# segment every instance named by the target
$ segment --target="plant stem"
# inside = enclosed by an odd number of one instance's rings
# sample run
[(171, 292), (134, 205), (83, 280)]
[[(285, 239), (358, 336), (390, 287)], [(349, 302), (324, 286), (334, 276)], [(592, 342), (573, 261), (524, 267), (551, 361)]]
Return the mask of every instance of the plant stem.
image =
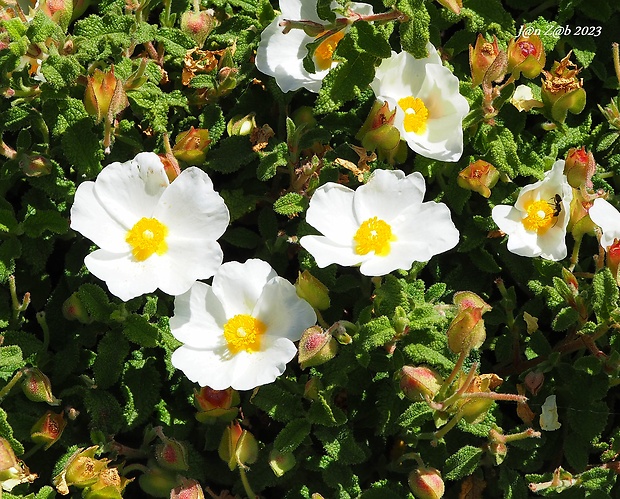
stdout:
[(252, 490), (248, 480), (247, 477), (245, 470), (243, 466), (239, 466), (241, 480), (245, 491), (249, 499), (256, 499), (257, 495)]
[(2, 401), (10, 391), (21, 378), (23, 375), (23, 370), (20, 369), (20, 370), (16, 372), (12, 379), (0, 390), (0, 401)]

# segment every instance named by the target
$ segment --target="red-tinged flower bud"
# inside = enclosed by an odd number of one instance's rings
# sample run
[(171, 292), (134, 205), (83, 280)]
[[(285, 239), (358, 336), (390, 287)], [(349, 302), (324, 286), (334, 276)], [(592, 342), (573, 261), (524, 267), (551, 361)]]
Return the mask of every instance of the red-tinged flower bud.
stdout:
[(323, 385), (320, 378), (314, 377), (309, 379), (306, 383), (304, 387), (304, 392), (303, 397), (309, 400), (313, 401), (318, 400), (319, 394), (323, 389)]
[(217, 90), (218, 96), (222, 96), (227, 94), (237, 86), (237, 75), (239, 70), (237, 68), (225, 66), (220, 69), (217, 76), (218, 81), (218, 85)]
[(485, 198), (489, 198), (491, 194), (491, 190), (496, 184), (499, 179), (499, 171), (491, 164), (483, 160), (477, 160), (461, 171), (458, 175), (457, 182), (460, 187), (466, 189), (479, 193)]
[(180, 174), (180, 170), (178, 162), (174, 156), (174, 155), (168, 153), (166, 154), (157, 154), (164, 167), (164, 170), (170, 182), (174, 181)]
[(329, 289), (325, 285), (306, 270), (303, 273), (299, 272), (295, 286), (297, 294), (299, 297), (305, 300), (314, 308), (318, 310), (324, 310), (330, 307)]
[(539, 392), (542, 387), (544, 383), (544, 373), (540, 371), (531, 371), (524, 377), (524, 383), (528, 390), (535, 396)]
[(437, 371), (427, 366), (404, 366), (399, 373), (400, 383), (400, 388), (408, 399), (412, 401), (432, 400), (440, 389), (444, 381)]
[(56, 406), (60, 404), (61, 400), (56, 398), (52, 393), (51, 387), (51, 383), (48, 377), (37, 368), (29, 368), (24, 371), (24, 379), (22, 383), (22, 390), (28, 399), (35, 402), (47, 402), (49, 405)]
[(245, 466), (246, 463), (251, 463), (255, 462), (258, 456), (258, 445), (256, 440), (253, 435), (246, 430), (242, 429), (238, 422), (236, 422), (225, 428), (218, 450), (218, 454), (220, 458), (228, 464), (230, 471), (234, 470), (238, 466)]
[(155, 447), (155, 457), (159, 465), (166, 469), (177, 471), (184, 471), (189, 469), (188, 454), (186, 446), (180, 442), (174, 439), (165, 436), (161, 427), (153, 429), (162, 442)]
[(83, 324), (88, 324), (92, 322), (92, 318), (83, 305), (78, 292), (74, 292), (63, 304), (62, 311), (63, 316), (68, 320), (76, 320)]
[(38, 177), (50, 174), (52, 169), (52, 162), (47, 158), (40, 155), (28, 155), (24, 154), (19, 161), (20, 168), (25, 175), (29, 177)]
[(497, 80), (503, 77), (506, 70), (506, 59), (504, 55), (502, 58), (503, 64), (493, 64), (496, 60), (500, 52), (495, 35), (492, 43), (487, 41), (480, 33), (476, 40), (475, 46), (469, 45), (469, 59), (472, 78), (472, 86), (478, 86), (486, 79), (489, 83)]
[(437, 469), (427, 466), (423, 466), (414, 470), (409, 474), (408, 481), (411, 490), (416, 498), (421, 499), (439, 499), (444, 496), (445, 486), (441, 474)]
[(170, 499), (205, 499), (204, 492), (198, 481), (192, 479), (182, 478), (180, 485), (171, 491), (170, 495)]
[(38, 8), (43, 12), (64, 30), (67, 29), (71, 20), (73, 12), (73, 0), (42, 0)]
[(309, 367), (317, 366), (325, 363), (334, 358), (338, 350), (338, 342), (333, 338), (331, 333), (323, 330), (320, 326), (312, 326), (304, 331), (299, 341), (299, 346), (298, 359), (302, 369)]
[(251, 134), (257, 127), (255, 119), (255, 113), (250, 113), (244, 116), (240, 114), (235, 116), (228, 121), (227, 126), (227, 132), (229, 136), (246, 136)]
[(273, 448), (269, 455), (269, 464), (272, 470), (277, 477), (281, 477), (287, 472), (291, 470), (296, 464), (296, 460), (292, 452), (280, 452)]
[(209, 146), (211, 142), (209, 138), (209, 131), (206, 129), (196, 129), (192, 126), (188, 131), (182, 132), (177, 135), (175, 144), (172, 150), (173, 155), (177, 159), (184, 161), (190, 165), (198, 165), (204, 163)]
[(106, 468), (100, 472), (97, 482), (88, 488), (83, 495), (84, 499), (122, 499), (122, 493), (128, 483), (133, 480), (120, 476), (117, 468)]
[(231, 388), (224, 390), (214, 390), (209, 387), (203, 387), (200, 391), (194, 390), (194, 404), (199, 411), (195, 416), (197, 420), (203, 423), (212, 424), (217, 421), (226, 422), (232, 421), (238, 414), (239, 410), (236, 406), (240, 402), (239, 393)]
[(526, 78), (531, 79), (539, 75), (545, 64), (546, 57), (542, 41), (538, 35), (532, 35), (528, 37), (523, 36), (510, 40), (507, 50), (507, 59), (508, 57), (507, 70), (517, 79), (522, 73)]
[(607, 266), (611, 271), (617, 282), (620, 286), (620, 276), (619, 272), (620, 266), (620, 239), (615, 238), (613, 244), (606, 248), (606, 258)]
[(460, 311), (470, 308), (480, 308), (482, 315), (493, 308), (488, 304), (481, 298), (475, 293), (468, 291), (460, 291), (455, 293), (453, 299), (453, 303), (458, 306)]
[(480, 308), (469, 308), (458, 313), (451, 323), (447, 332), (448, 345), (452, 352), (457, 353), (480, 348), (486, 339), (486, 333)]
[(386, 160), (392, 164), (404, 161), (400, 147), (401, 141), (400, 132), (393, 126), (396, 110), (391, 111), (386, 101), (383, 103), (376, 101), (362, 127), (356, 135), (356, 139), (360, 140), (364, 148), (369, 151), (377, 151), (380, 159)]
[(106, 118), (110, 120), (128, 106), (128, 100), (122, 84), (115, 75), (113, 65), (108, 72), (104, 72), (99, 69), (95, 69), (92, 75), (87, 77), (87, 84), (84, 99), (84, 105), (88, 113), (96, 117), (97, 123)]
[(562, 123), (565, 121), (568, 111), (574, 114), (578, 114), (582, 112), (585, 107), (586, 99), (586, 93), (583, 87), (583, 80), (576, 77), (580, 71), (575, 64), (570, 61), (571, 51), (567, 56), (559, 62), (554, 62), (551, 71), (543, 71), (545, 79), (542, 83), (541, 95), (544, 106), (544, 111), (547, 116), (557, 122)]
[(507, 445), (503, 442), (499, 442), (495, 441), (490, 443), (488, 447), (489, 452), (493, 457), (496, 465), (500, 465), (504, 461), (508, 451)]
[(570, 185), (574, 188), (579, 188), (584, 186), (591, 189), (593, 185), (591, 179), (596, 171), (596, 162), (593, 156), (592, 152), (587, 152), (584, 146), (580, 148), (572, 148), (568, 151), (565, 162), (564, 172)]
[(214, 27), (215, 21), (213, 16), (214, 12), (210, 10), (198, 11), (200, 12), (191, 11), (185, 12), (181, 17), (181, 30), (193, 39), (198, 48), (202, 48), (206, 39)]
[(169, 498), (171, 494), (171, 491), (179, 485), (179, 479), (177, 474), (171, 471), (164, 470), (154, 465), (150, 465), (148, 471), (142, 474), (138, 479), (138, 484), (143, 491), (153, 497), (162, 498)]
[(44, 449), (45, 451), (58, 440), (62, 434), (67, 422), (64, 418), (62, 413), (57, 414), (51, 411), (47, 411), (33, 426), (30, 431), (32, 442), (45, 444)]
[(437, 0), (441, 5), (447, 8), (456, 14), (459, 14), (463, 4), (462, 0)]

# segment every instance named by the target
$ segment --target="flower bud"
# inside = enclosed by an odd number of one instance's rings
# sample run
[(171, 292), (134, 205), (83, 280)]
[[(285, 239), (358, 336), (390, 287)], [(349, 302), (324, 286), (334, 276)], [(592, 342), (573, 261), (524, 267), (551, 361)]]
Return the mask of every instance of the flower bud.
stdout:
[(83, 305), (78, 292), (74, 292), (62, 305), (62, 313), (66, 320), (76, 320), (83, 324), (87, 324), (91, 323), (93, 319)]
[(69, 458), (60, 474), (54, 478), (54, 485), (60, 490), (61, 487), (75, 486), (79, 488), (85, 488), (97, 482), (100, 472), (106, 468), (109, 460), (105, 459), (95, 459), (95, 454), (99, 446), (92, 446), (86, 449), (79, 449)]
[(184, 161), (190, 165), (198, 165), (203, 163), (206, 157), (206, 153), (211, 142), (209, 138), (209, 131), (206, 129), (196, 129), (192, 126), (188, 131), (182, 132), (177, 135), (175, 144), (172, 150), (173, 155), (177, 159)]
[(332, 336), (330, 332), (324, 330), (319, 326), (312, 326), (304, 331), (299, 341), (299, 346), (298, 359), (302, 369), (323, 364), (334, 358), (338, 350), (338, 342)]
[(51, 411), (47, 411), (33, 426), (30, 431), (32, 442), (45, 444), (44, 449), (45, 451), (58, 440), (62, 434), (67, 422), (64, 418), (62, 413), (57, 414)]
[(200, 391), (194, 390), (194, 404), (199, 411), (195, 416), (198, 421), (210, 424), (217, 421), (228, 422), (232, 421), (237, 416), (239, 409), (235, 406), (240, 402), (239, 393), (231, 388), (224, 390), (215, 390), (205, 385)]
[(161, 498), (169, 498), (173, 489), (179, 485), (179, 479), (177, 478), (177, 474), (171, 471), (165, 470), (153, 465), (150, 465), (148, 471), (142, 474), (138, 479), (138, 484), (143, 491), (151, 496)]
[(24, 379), (22, 383), (22, 391), (29, 400), (36, 402), (47, 402), (49, 405), (56, 406), (60, 404), (61, 400), (54, 397), (51, 388), (51, 383), (48, 377), (37, 368), (29, 368), (24, 371)]
[(166, 469), (177, 471), (184, 471), (189, 469), (188, 454), (186, 446), (174, 439), (166, 437), (163, 432), (161, 427), (156, 427), (155, 432), (162, 442), (155, 447), (155, 457), (159, 465)]
[(329, 289), (325, 285), (306, 270), (303, 273), (299, 273), (295, 285), (296, 291), (298, 296), (306, 301), (314, 308), (318, 310), (324, 310), (330, 307)]
[(65, 31), (68, 27), (72, 17), (73, 11), (73, 0), (42, 0), (38, 8), (42, 11)]
[(511, 98), (510, 97), (510, 102), (516, 107), (519, 112), (525, 111), (529, 111), (533, 108), (543, 107), (544, 104), (540, 101), (534, 98), (533, 91), (529, 86), (525, 85), (520, 85), (516, 87), (516, 88)]
[(578, 114), (583, 111), (586, 101), (586, 93), (583, 87), (583, 80), (578, 78), (577, 75), (580, 71), (575, 64), (570, 61), (571, 52), (560, 62), (554, 62), (551, 72), (542, 70), (545, 78), (542, 86), (541, 95), (546, 115), (555, 121), (563, 124), (569, 111), (573, 114)]
[(564, 172), (570, 185), (576, 189), (581, 187), (592, 188), (593, 185), (591, 179), (596, 171), (596, 162), (593, 156), (592, 152), (587, 152), (584, 146), (580, 148), (572, 148), (568, 151), (565, 162)]
[(486, 338), (486, 332), (482, 315), (492, 308), (475, 293), (467, 291), (454, 293), (453, 303), (459, 307), (459, 311), (451, 323), (447, 332), (448, 342), (449, 348), (455, 353), (477, 349), (483, 344)]
[(437, 0), (441, 5), (452, 11), (452, 12), (456, 14), (460, 14), (460, 11), (463, 5), (463, 4), (462, 0)]
[(313, 401), (318, 400), (319, 394), (323, 389), (323, 385), (319, 377), (311, 377), (306, 383), (304, 387), (304, 392), (303, 397), (309, 400)]
[(620, 267), (620, 239), (615, 238), (613, 244), (606, 248), (606, 261), (607, 267), (611, 270), (612, 274), (615, 278), (619, 286), (620, 284), (620, 275), (619, 271)]
[(199, 49), (203, 46), (206, 39), (214, 27), (214, 19), (212, 10), (208, 9), (203, 11), (186, 11), (181, 17), (181, 30), (193, 39)]
[(28, 155), (24, 154), (19, 161), (20, 168), (25, 175), (29, 177), (38, 177), (50, 174), (52, 169), (52, 164), (50, 160), (41, 155)]
[(409, 474), (408, 481), (411, 490), (417, 499), (439, 499), (444, 496), (445, 486), (440, 473), (437, 469), (427, 466), (423, 466), (414, 470)]
[(182, 478), (181, 480), (181, 484), (170, 492), (170, 499), (205, 499), (204, 491), (197, 480)]
[(539, 392), (542, 387), (544, 383), (544, 373), (540, 371), (531, 371), (524, 377), (524, 383), (528, 390), (535, 396)]
[(423, 366), (404, 366), (399, 373), (400, 383), (400, 388), (408, 399), (412, 401), (432, 400), (441, 388), (444, 380), (435, 370), (430, 367), (422, 365)]
[(164, 167), (164, 171), (170, 182), (174, 181), (180, 174), (180, 170), (178, 162), (173, 154), (167, 153), (163, 154), (157, 154)]
[(474, 191), (486, 198), (490, 198), (491, 190), (496, 184), (499, 178), (499, 171), (491, 164), (483, 160), (477, 160), (464, 169), (458, 174), (457, 181), (458, 185), (462, 188)]
[(129, 105), (126, 94), (122, 84), (115, 75), (113, 65), (108, 72), (104, 72), (99, 69), (95, 69), (92, 75), (87, 76), (87, 85), (84, 97), (84, 106), (89, 114), (96, 117), (97, 122), (101, 122), (105, 117), (109, 121)]
[(83, 496), (86, 499), (122, 499), (122, 493), (128, 483), (133, 480), (121, 477), (117, 468), (105, 468), (100, 473), (97, 482), (91, 486), (85, 492)]
[(218, 96), (222, 96), (227, 94), (234, 89), (237, 85), (237, 79), (238, 69), (233, 67), (226, 66), (221, 68), (218, 72), (217, 78), (218, 82), (217, 93)]
[(469, 59), (472, 78), (472, 86), (479, 86), (485, 79), (485, 75), (488, 82), (494, 81), (504, 76), (505, 68), (505, 63), (503, 68), (497, 68), (494, 66), (487, 76), (487, 73), (498, 56), (500, 52), (495, 35), (492, 43), (487, 41), (482, 34), (478, 34), (476, 41), (475, 46), (469, 45)]
[(403, 162), (406, 157), (406, 148), (404, 152), (404, 157), (400, 147), (401, 141), (400, 132), (393, 126), (396, 110), (390, 111), (389, 107), (387, 102), (382, 103), (376, 100), (371, 110), (362, 127), (355, 137), (361, 141), (362, 145), (366, 150), (373, 151), (377, 151), (379, 159), (387, 161), (391, 164)]
[(606, 119), (611, 127), (617, 129), (615, 130), (620, 130), (620, 96), (616, 97), (617, 98), (612, 98), (609, 105), (604, 108), (598, 104), (599, 109)]
[(228, 121), (227, 128), (227, 132), (229, 136), (246, 136), (251, 134), (253, 130), (257, 127), (255, 119), (255, 113), (252, 112), (244, 116), (240, 114), (235, 116)]
[(510, 40), (507, 50), (508, 63), (507, 66), (507, 71), (512, 73), (516, 80), (522, 73), (526, 78), (531, 79), (539, 75), (545, 64), (545, 53), (542, 41), (538, 35), (532, 35), (528, 37), (522, 36)]
[(272, 449), (269, 455), (269, 464), (272, 470), (277, 477), (281, 477), (287, 472), (291, 470), (296, 464), (296, 460), (292, 452), (282, 452)]
[(309, 106), (301, 106), (294, 111), (292, 118), (294, 122), (297, 127), (304, 125), (308, 128), (311, 128), (315, 126), (317, 122), (316, 118), (314, 117), (313, 108)]
[(228, 464), (230, 470), (233, 471), (237, 466), (241, 466), (245, 467), (245, 463), (251, 463), (255, 462), (258, 456), (258, 445), (256, 440), (253, 435), (246, 430), (242, 429), (238, 422), (236, 422), (225, 428), (218, 450), (219, 457)]
[(13, 450), (9, 442), (0, 436), (0, 485), (1, 483), (0, 496), (2, 490), (9, 492), (18, 484), (27, 482), (31, 483), (37, 478), (37, 474), (31, 474), (27, 466), (21, 461), (17, 459)]
[(576, 238), (582, 237), (584, 234), (594, 235), (596, 226), (592, 221), (589, 215), (589, 210), (593, 203), (592, 196), (586, 193), (586, 189), (578, 189), (572, 188), (573, 198), (570, 205), (570, 217), (567, 229)]

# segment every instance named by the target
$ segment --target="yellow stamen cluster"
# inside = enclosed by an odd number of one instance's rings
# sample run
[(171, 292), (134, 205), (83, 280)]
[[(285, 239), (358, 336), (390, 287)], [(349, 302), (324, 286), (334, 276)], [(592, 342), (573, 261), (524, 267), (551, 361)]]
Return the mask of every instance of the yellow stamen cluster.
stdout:
[(365, 255), (372, 251), (378, 256), (387, 256), (390, 252), (390, 243), (397, 239), (393, 234), (390, 225), (384, 221), (376, 217), (372, 217), (362, 223), (354, 236), (355, 246), (355, 252), (360, 255)]
[(267, 328), (265, 324), (259, 320), (247, 314), (238, 314), (228, 320), (224, 326), (224, 336), (228, 344), (228, 348), (233, 355), (243, 350), (249, 353), (258, 352), (261, 346), (261, 339)]
[[(339, 31), (328, 37), (315, 49), (314, 56), (315, 63), (317, 70), (325, 70), (331, 68), (333, 61), (333, 54), (338, 44), (345, 35), (344, 31)], [(319, 37), (325, 33), (323, 33), (319, 35)]]
[(132, 248), (132, 253), (136, 260), (140, 261), (144, 261), (154, 254), (163, 255), (167, 250), (166, 237), (169, 229), (155, 218), (142, 218), (127, 232), (126, 241)]
[(404, 125), (405, 131), (420, 134), (425, 132), (429, 116), (429, 112), (423, 101), (421, 99), (409, 96), (399, 100), (398, 104), (405, 113)]
[(527, 216), (521, 220), (525, 230), (536, 232), (543, 232), (550, 228), (554, 224), (557, 217), (554, 213), (554, 209), (553, 205), (546, 201), (542, 200), (534, 201), (526, 205)]

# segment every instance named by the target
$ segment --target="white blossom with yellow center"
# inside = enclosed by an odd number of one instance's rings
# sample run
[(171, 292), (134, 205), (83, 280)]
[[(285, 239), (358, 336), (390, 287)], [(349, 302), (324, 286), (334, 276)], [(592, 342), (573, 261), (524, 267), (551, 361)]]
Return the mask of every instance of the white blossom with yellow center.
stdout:
[(225, 262), (214, 276), (212, 286), (197, 281), (186, 294), (176, 297), (174, 315), (170, 321), (171, 333), (184, 344), (172, 354), (172, 364), (194, 382), (219, 390), (231, 387), (238, 390), (248, 390), (272, 382), (285, 371), (286, 365), (296, 354), (297, 350), (293, 342), (299, 340), (303, 331), (317, 322), (315, 312), (307, 302), (297, 296), (295, 288), (290, 282), (278, 276), (268, 263), (257, 259), (250, 259), (243, 264), (236, 262)]
[[(301, 29), (292, 29), (284, 35), (283, 28), (280, 24), (283, 20), (307, 20), (323, 24), (327, 21), (319, 19), (316, 9), (318, 0), (280, 0), (280, 14), (263, 31), (256, 55), (256, 67), (264, 74), (275, 77), (277, 84), (283, 92), (287, 92), (304, 88), (317, 94), (321, 87), (322, 81), (332, 67), (338, 63), (333, 58), (334, 50), (346, 33), (346, 28), (327, 37), (317, 48), (314, 55), (315, 73), (310, 73), (303, 67), (303, 60), (307, 53), (306, 46), (316, 39), (308, 35)], [(361, 15), (369, 15), (373, 13), (372, 6), (364, 3), (351, 2), (347, 7), (352, 11)], [(332, 9), (339, 7), (336, 2), (332, 2)], [(336, 18), (343, 18), (338, 14)]]
[(229, 212), (220, 195), (214, 191), (209, 175), (194, 166), (186, 169), (170, 184), (159, 156), (153, 153), (140, 153), (133, 160), (123, 163), (113, 163), (105, 167), (94, 181), (83, 182), (77, 189), (71, 213), (71, 227), (101, 247), (85, 257), (85, 265), (92, 274), (106, 282), (111, 293), (125, 301), (158, 288), (171, 295), (178, 295), (187, 291), (195, 280), (211, 277), (222, 263), (223, 254), (217, 240), (224, 232), (229, 222)]
[(391, 110), (396, 110), (394, 125), (400, 132), (402, 138), (413, 151), (426, 157), (443, 161), (459, 161), (463, 151), (463, 142), (462, 121), (469, 111), (469, 106), (465, 98), (459, 94), (459, 80), (444, 66), (434, 46), (430, 42), (427, 46), (428, 58), (416, 59), (410, 54), (404, 51), (398, 54), (393, 52), (390, 58), (385, 59), (377, 69), (371, 86), (378, 100), (387, 102)]
[(323, 235), (302, 236), (300, 243), (315, 259), (320, 268), (334, 263), (345, 266), (360, 265), (361, 274), (371, 276), (381, 276), (397, 269), (409, 270), (414, 261), (427, 261), (433, 256), (451, 249), (458, 243), (459, 234), (451, 219), (450, 211), (444, 203), (424, 202), (425, 182), (421, 174), (417, 172), (406, 176), (402, 171), (375, 170), (366, 184), (354, 191), (340, 184), (328, 183), (318, 188), (312, 196), (306, 216), (306, 221)]
[(564, 173), (564, 160), (557, 160), (551, 170), (545, 173), (544, 179), (524, 187), (521, 191), (514, 206), (504, 205), (495, 206), (492, 211), (492, 217), (499, 229), (508, 235), (507, 249), (520, 256), (535, 257), (539, 256), (544, 259), (556, 261), (565, 258), (567, 254), (567, 249), (565, 240), (566, 230), (570, 217), (570, 205), (573, 196), (571, 188)]

